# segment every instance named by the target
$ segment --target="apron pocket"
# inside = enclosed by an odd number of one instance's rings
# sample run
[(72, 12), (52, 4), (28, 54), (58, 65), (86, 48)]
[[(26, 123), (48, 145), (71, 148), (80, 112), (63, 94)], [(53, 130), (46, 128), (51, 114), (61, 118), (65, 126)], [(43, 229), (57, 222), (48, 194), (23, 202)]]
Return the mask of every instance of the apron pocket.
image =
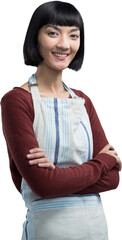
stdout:
[[(101, 202), (99, 195), (93, 195), (86, 195), (78, 197), (71, 197), (72, 200), (70, 202), (70, 197), (55, 199), (46, 200), (44, 199), (37, 200), (32, 202), (33, 215), (34, 221), (34, 232), (35, 240), (74, 240), (107, 240), (107, 226), (105, 217)], [(77, 204), (77, 206), (74, 205)]]

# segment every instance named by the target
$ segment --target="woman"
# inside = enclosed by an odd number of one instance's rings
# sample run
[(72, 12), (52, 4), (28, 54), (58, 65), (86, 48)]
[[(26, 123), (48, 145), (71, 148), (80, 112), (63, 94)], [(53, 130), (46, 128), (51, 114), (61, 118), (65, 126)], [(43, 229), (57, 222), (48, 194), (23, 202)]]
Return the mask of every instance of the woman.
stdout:
[(26, 36), (24, 44), (24, 54), (25, 64), (38, 67), (36, 73), (31, 76), (26, 84), (20, 87), (15, 87), (9, 92), (4, 95), (1, 102), (2, 108), (2, 114), (3, 132), (6, 140), (10, 162), (10, 167), (13, 180), (16, 187), (21, 193), (28, 210), (25, 223), (23, 225), (23, 229), (22, 240), (70, 240), (108, 240), (107, 225), (99, 193), (117, 188), (119, 181), (119, 170), (121, 170), (121, 162), (114, 148), (109, 144), (99, 120), (97, 114), (91, 101), (84, 93), (78, 90), (69, 88), (62, 80), (62, 71), (67, 68), (77, 71), (81, 68), (84, 54), (84, 29), (82, 17), (76, 8), (72, 5), (68, 3), (57, 1), (51, 1), (43, 4), (36, 9), (31, 19)]

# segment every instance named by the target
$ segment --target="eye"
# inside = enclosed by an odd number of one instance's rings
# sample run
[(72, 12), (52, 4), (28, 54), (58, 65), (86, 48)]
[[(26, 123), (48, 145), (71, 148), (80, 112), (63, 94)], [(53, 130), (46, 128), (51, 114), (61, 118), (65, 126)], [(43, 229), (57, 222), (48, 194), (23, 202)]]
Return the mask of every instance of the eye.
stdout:
[(51, 31), (52, 32), (48, 32), (48, 35), (51, 36), (55, 36), (59, 35), (55, 32)]
[(76, 39), (80, 38), (78, 37), (80, 36), (76, 34), (72, 34), (71, 37), (71, 38)]

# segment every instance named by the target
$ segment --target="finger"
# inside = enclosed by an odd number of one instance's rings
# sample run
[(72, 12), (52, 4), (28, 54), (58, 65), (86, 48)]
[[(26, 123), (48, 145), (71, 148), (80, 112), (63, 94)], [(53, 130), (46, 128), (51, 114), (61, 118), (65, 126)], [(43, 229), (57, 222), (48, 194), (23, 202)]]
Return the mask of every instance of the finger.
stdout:
[(118, 163), (117, 162), (118, 166), (119, 169), (117, 170), (121, 171), (122, 169), (122, 164)]
[(101, 148), (101, 152), (100, 150), (99, 155), (100, 153), (104, 153), (110, 149), (111, 148), (110, 144), (108, 144), (104, 146), (102, 150)]
[(29, 152), (31, 153), (40, 152), (44, 151), (44, 149), (38, 148), (32, 148), (34, 149), (30, 149)]
[(108, 150), (112, 147), (110, 146), (112, 145), (108, 144), (102, 149), (107, 150)]
[(109, 151), (110, 150), (114, 150), (114, 147), (110, 145)]
[(119, 171), (121, 171), (122, 167), (122, 162), (118, 156), (116, 156), (117, 163), (119, 167)]
[(114, 147), (112, 145), (108, 144), (107, 146), (106, 144), (106, 150), (113, 151), (115, 151)]
[(40, 158), (46, 156), (44, 152), (37, 152), (39, 153), (34, 153), (28, 154), (26, 155), (28, 159), (33, 159)]
[(117, 159), (117, 163), (122, 167), (122, 162), (118, 156), (115, 158)]
[(49, 168), (51, 170), (55, 169), (55, 166), (51, 163), (39, 163), (38, 166), (40, 167)]
[(118, 156), (117, 152), (115, 150), (113, 151), (114, 150), (109, 150), (109, 152), (111, 155), (115, 155)]
[(39, 159), (34, 159), (29, 161), (29, 164), (31, 165), (40, 164), (38, 163), (44, 164), (42, 163), (46, 164), (44, 163), (49, 163), (51, 162), (47, 159), (49, 158), (37, 158)]
[(37, 163), (39, 167), (49, 168), (51, 170), (55, 169), (55, 165), (54, 167), (53, 163), (50, 162), (48, 158), (40, 158), (42, 159), (38, 159), (30, 160), (29, 163), (31, 165), (37, 165)]
[(118, 155), (116, 151), (112, 151), (114, 155), (115, 154), (117, 157)]

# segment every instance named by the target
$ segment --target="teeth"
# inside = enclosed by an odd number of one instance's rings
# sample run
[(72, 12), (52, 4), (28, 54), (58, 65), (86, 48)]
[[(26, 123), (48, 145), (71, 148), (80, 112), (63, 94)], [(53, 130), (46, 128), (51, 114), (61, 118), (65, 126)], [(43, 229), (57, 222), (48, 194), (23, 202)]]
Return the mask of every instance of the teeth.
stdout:
[(53, 53), (53, 55), (61, 57), (65, 57), (69, 54), (65, 54)]

